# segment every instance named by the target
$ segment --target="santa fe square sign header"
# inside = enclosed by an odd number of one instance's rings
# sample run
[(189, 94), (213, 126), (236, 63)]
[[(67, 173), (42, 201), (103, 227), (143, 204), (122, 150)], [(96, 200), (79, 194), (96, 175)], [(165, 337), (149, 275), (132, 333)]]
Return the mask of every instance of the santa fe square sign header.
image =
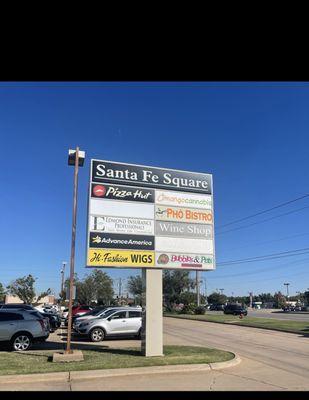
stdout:
[(86, 267), (105, 267), (210, 270), (215, 269), (212, 175), (191, 172), (129, 164), (100, 160), (91, 160), (88, 212), (87, 247)]

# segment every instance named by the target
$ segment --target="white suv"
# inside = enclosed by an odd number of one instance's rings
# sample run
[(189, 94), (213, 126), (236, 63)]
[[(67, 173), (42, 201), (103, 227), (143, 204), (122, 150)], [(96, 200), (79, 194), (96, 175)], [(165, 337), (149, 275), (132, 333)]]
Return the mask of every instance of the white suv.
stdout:
[(0, 310), (0, 342), (9, 342), (13, 350), (18, 351), (23, 351), (28, 349), (34, 341), (43, 341), (47, 339), (49, 335), (49, 325), (46, 319), (41, 317), (38, 312), (31, 312), (17, 309), (13, 310)]
[(103, 340), (107, 337), (116, 336), (134, 336), (140, 339), (141, 335), (142, 315), (141, 308), (128, 307), (121, 310), (110, 310), (101, 318), (92, 319), (81, 323), (77, 328), (77, 332), (82, 335), (87, 335), (94, 342), (98, 342)]

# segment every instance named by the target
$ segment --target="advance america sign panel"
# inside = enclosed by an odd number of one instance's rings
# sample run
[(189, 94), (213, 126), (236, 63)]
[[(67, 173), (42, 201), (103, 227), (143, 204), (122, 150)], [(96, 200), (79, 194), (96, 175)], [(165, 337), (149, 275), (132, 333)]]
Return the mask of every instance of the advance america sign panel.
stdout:
[(215, 266), (213, 210), (212, 175), (208, 174), (139, 165), (120, 163), (102, 160), (91, 160), (88, 206), (87, 253), (86, 267), (149, 268), (172, 269), (213, 270)]

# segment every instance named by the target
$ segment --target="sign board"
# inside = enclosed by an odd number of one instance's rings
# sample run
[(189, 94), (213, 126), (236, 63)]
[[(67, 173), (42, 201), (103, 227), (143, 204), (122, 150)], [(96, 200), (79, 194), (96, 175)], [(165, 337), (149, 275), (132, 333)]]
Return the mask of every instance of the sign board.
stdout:
[(87, 247), (86, 267), (102, 267), (201, 270), (215, 270), (214, 229), (212, 175), (206, 174), (100, 160), (91, 160), (88, 209)]

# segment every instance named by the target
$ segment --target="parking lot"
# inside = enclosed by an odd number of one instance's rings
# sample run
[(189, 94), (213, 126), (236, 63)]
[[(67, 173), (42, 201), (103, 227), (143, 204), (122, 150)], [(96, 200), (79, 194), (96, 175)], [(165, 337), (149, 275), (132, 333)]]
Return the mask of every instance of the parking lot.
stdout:
[[(92, 342), (89, 338), (85, 337), (72, 333), (72, 337), (71, 344), (72, 349), (77, 348), (81, 350), (85, 350), (92, 349), (97, 346), (100, 347), (110, 347), (117, 348), (132, 347), (136, 347), (140, 346), (141, 342), (140, 340), (132, 339), (125, 338), (121, 339), (118, 338), (105, 340), (101, 342)], [(59, 329), (52, 333), (50, 335), (46, 342), (42, 343), (37, 343), (33, 345), (32, 350), (61, 350), (65, 349), (67, 336), (67, 328), (62, 326)]]

